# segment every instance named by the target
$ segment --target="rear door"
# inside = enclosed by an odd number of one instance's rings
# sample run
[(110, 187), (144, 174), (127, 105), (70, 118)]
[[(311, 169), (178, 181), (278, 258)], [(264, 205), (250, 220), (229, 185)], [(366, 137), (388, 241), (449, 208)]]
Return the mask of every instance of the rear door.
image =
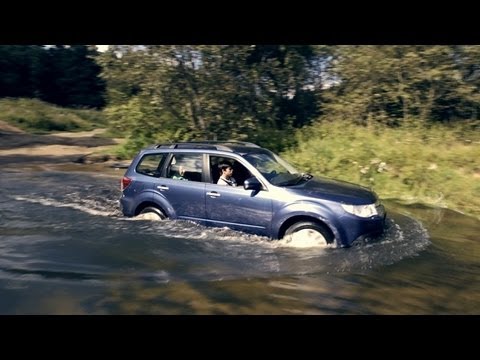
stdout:
[[(201, 221), (205, 220), (205, 185), (203, 178), (203, 155), (200, 153), (174, 153), (169, 159), (162, 177), (157, 180), (154, 186), (155, 197), (159, 197), (165, 199), (171, 207), (171, 210), (176, 218), (188, 220)], [(181, 168), (183, 176), (178, 176)]]

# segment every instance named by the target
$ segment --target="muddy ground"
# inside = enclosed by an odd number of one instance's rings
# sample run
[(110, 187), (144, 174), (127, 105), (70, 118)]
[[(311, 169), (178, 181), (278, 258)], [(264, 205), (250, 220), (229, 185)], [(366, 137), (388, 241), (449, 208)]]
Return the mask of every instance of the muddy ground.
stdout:
[(117, 166), (122, 167), (126, 166), (125, 162), (120, 162), (113, 156), (108, 154), (107, 150), (121, 141), (120, 139), (113, 139), (101, 137), (105, 129), (96, 129), (92, 131), (82, 132), (65, 132), (47, 135), (36, 135), (26, 133), (19, 129), (0, 120), (0, 166), (12, 168), (29, 166), (45, 168), (50, 168), (55, 165), (64, 165), (73, 164), (77, 165), (96, 164), (107, 167)]

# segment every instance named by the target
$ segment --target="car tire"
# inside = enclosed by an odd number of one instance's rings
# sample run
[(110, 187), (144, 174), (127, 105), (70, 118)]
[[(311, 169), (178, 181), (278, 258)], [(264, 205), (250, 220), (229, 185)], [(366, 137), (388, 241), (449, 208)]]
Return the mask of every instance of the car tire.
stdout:
[(140, 216), (141, 214), (143, 218), (150, 220), (162, 220), (166, 219), (166, 217), (164, 213), (159, 209), (155, 207), (151, 206), (146, 206), (139, 214)]
[(326, 246), (334, 242), (334, 237), (332, 233), (325, 226), (318, 223), (307, 221), (302, 221), (294, 224), (287, 229), (285, 233), (284, 237), (290, 237), (292, 241), (299, 239), (303, 239), (308, 238), (313, 239)]

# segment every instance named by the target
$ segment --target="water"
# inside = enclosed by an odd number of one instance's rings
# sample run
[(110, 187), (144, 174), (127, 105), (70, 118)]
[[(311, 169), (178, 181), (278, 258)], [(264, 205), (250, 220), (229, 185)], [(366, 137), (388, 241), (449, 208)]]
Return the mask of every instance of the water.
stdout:
[(0, 314), (477, 314), (480, 308), (480, 221), (449, 210), (386, 202), (389, 217), (385, 235), (378, 239), (368, 239), (348, 249), (323, 248), (307, 242), (272, 241), (264, 237), (248, 235), (227, 229), (208, 228), (183, 221), (156, 221), (123, 218), (118, 209), (120, 171), (82, 172), (69, 168), (54, 171), (6, 170), (0, 178)]

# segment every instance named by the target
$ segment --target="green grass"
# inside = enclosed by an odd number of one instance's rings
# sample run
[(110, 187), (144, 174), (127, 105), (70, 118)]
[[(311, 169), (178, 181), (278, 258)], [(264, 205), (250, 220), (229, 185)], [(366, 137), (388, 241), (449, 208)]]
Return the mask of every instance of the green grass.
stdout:
[(357, 183), (372, 188), (383, 199), (397, 199), (411, 203), (421, 203), (450, 208), (480, 218), (480, 132), (477, 126), (469, 124), (450, 126), (415, 127), (395, 129), (383, 127), (362, 127), (341, 123), (324, 123), (317, 124), (298, 133), (298, 146), (282, 153), (283, 157), (301, 170), (328, 177)]
[(57, 106), (35, 99), (27, 99), (23, 98), (17, 99), (4, 98), (0, 100), (0, 119), (25, 131), (32, 133), (42, 134), (54, 131), (86, 131), (106, 127), (106, 121), (102, 112), (97, 110), (85, 109), (70, 109)]

